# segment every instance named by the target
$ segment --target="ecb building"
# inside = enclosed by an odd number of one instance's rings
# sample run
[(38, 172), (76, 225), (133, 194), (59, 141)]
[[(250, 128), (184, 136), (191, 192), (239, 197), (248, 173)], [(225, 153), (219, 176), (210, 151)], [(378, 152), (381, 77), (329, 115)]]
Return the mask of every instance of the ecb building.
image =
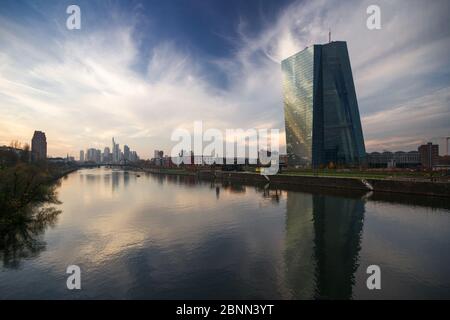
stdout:
[(321, 45), (314, 45), (305, 49), (282, 61), (283, 88), (286, 135), (286, 145), (289, 165), (316, 168), (327, 166), (331, 164), (350, 167), (362, 165), (365, 161), (366, 154), (353, 78), (346, 42), (336, 41)]

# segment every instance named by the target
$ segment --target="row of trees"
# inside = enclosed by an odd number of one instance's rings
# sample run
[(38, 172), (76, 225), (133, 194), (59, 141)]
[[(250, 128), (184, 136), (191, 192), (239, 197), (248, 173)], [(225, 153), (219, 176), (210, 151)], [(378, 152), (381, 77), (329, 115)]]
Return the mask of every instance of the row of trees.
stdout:
[(30, 146), (27, 144), (22, 145), (19, 141), (12, 141), (9, 147), (2, 147), (0, 150), (0, 170), (6, 167), (10, 167), (20, 162), (26, 163), (30, 161)]

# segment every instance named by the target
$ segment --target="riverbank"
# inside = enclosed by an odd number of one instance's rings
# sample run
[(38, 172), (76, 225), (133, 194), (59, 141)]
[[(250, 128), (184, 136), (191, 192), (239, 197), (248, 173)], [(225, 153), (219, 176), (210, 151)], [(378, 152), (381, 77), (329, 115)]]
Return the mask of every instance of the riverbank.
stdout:
[(271, 183), (279, 185), (295, 185), (337, 189), (341, 189), (392, 193), (433, 196), (450, 198), (450, 183), (446, 182), (435, 182), (408, 180), (384, 179), (369, 178), (365, 179), (353, 177), (336, 177), (310, 176), (283, 174), (279, 174), (271, 176), (264, 176), (256, 173), (244, 172), (210, 171), (190, 171), (176, 168), (178, 169), (144, 169), (144, 171), (156, 174), (189, 175), (205, 179), (214, 179), (255, 183)]
[(59, 172), (53, 176), (49, 179), (49, 183), (58, 181), (59, 179), (63, 178), (69, 174), (78, 170), (79, 170), (79, 167), (71, 167), (71, 168), (63, 170), (60, 172)]

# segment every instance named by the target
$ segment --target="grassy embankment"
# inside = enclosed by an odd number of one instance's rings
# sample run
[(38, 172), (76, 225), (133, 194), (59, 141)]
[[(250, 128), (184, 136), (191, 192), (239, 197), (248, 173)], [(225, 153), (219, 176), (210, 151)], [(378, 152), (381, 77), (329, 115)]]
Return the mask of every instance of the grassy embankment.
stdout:
[[(294, 176), (307, 176), (330, 177), (346, 178), (367, 179), (395, 179), (426, 180), (431, 179), (430, 172), (413, 171), (403, 170), (382, 171), (353, 169), (349, 170), (335, 169), (321, 169), (315, 171), (311, 169), (296, 169), (290, 168), (288, 169), (284, 169), (277, 174), (281, 175)], [(197, 170), (190, 170), (183, 168), (153, 168), (149, 171), (156, 173), (183, 175), (196, 175)], [(240, 173), (258, 173), (254, 167), (244, 167), (244, 171)], [(439, 174), (435, 173), (432, 173), (434, 177), (438, 178)], [(202, 169), (200, 170), (208, 171), (208, 169)], [(229, 171), (231, 174), (233, 171)]]
[(390, 171), (378, 171), (350, 170), (327, 170), (327, 169), (315, 171), (311, 170), (293, 169), (285, 170), (280, 174), (286, 175), (301, 176), (337, 177), (346, 178), (369, 179), (394, 179), (402, 180), (400, 179), (416, 180), (427, 180), (433, 178), (439, 178), (440, 174), (435, 172), (413, 171), (404, 170)]

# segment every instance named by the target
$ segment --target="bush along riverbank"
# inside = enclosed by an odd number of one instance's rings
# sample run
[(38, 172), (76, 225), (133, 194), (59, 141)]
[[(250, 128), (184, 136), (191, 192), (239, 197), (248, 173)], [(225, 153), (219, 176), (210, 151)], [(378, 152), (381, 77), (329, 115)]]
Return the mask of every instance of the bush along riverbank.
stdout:
[(50, 164), (45, 161), (32, 163), (19, 160), (11, 163), (0, 162), (0, 219), (4, 222), (17, 212), (26, 211), (30, 206), (34, 206), (45, 203), (58, 203), (55, 190), (58, 184), (57, 180), (61, 177), (72, 171), (76, 170), (75, 166), (63, 164)]
[(27, 161), (28, 157), (20, 155), (16, 157), (8, 152), (0, 152), (0, 261), (5, 267), (17, 268), (23, 258), (37, 254), (45, 248), (45, 244), (40, 237), (47, 227), (55, 224), (61, 211), (51, 205), (59, 203), (56, 192), (60, 178), (77, 169), (76, 165), (64, 164), (52, 164), (45, 161), (31, 163)]

